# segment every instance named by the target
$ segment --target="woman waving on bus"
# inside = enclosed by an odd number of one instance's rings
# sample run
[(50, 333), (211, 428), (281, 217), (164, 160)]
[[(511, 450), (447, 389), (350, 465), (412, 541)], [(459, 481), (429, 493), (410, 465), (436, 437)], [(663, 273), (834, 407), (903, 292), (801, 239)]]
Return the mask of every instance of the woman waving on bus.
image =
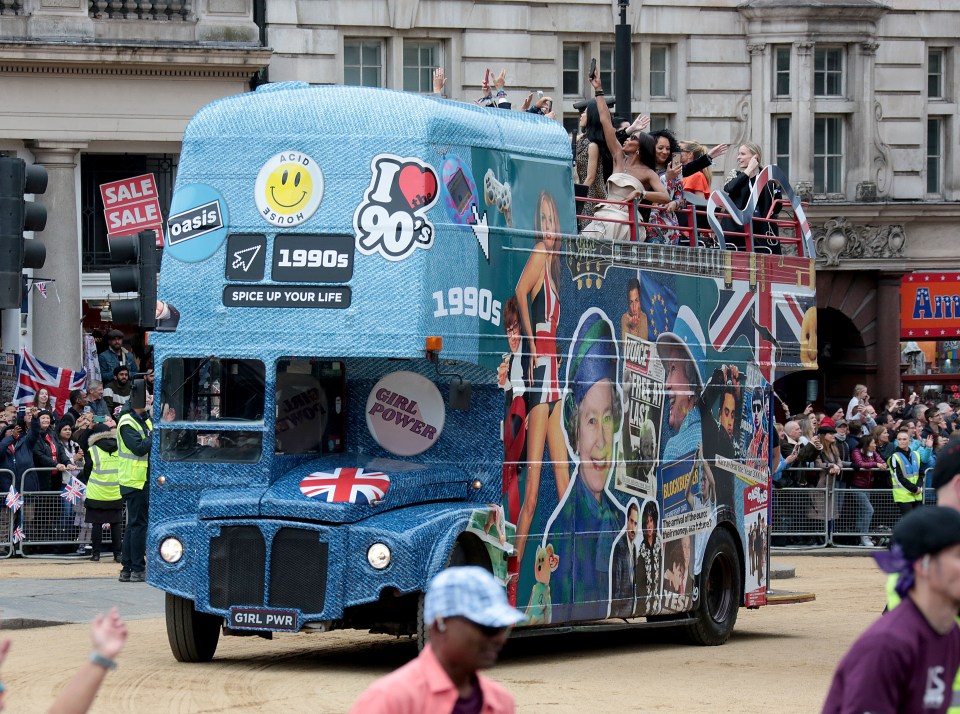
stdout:
[[(656, 164), (655, 141), (651, 135), (641, 131), (633, 131), (635, 124), (628, 129), (628, 135), (622, 146), (618, 141), (609, 108), (604, 101), (598, 101), (597, 105), (608, 149), (613, 159), (613, 173), (608, 177), (607, 192), (608, 198), (619, 201), (631, 201), (635, 199), (655, 204), (664, 204), (670, 201), (671, 197), (654, 168)], [(620, 240), (630, 240), (629, 225), (619, 222), (614, 223), (595, 221), (590, 228), (598, 227), (609, 238)], [(614, 204), (602, 204), (595, 213), (594, 217), (627, 221), (629, 215), (625, 206)], [(594, 69), (590, 77), (597, 98), (605, 96), (598, 72)], [(644, 240), (645, 232), (638, 226), (637, 240)]]
[(559, 290), (560, 269), (559, 254), (560, 247), (559, 212), (551, 194), (542, 191), (538, 198), (534, 223), (536, 242), (518, 281), (516, 292), (521, 325), (529, 359), (527, 399), (527, 475), (524, 495), (516, 530), (516, 546), (517, 568), (521, 566), (526, 542), (536, 510), (543, 459), (544, 446), (548, 449), (559, 499), (563, 497), (569, 483), (569, 474), (560, 411), (556, 406), (560, 399), (559, 371), (556, 338), (560, 315)]

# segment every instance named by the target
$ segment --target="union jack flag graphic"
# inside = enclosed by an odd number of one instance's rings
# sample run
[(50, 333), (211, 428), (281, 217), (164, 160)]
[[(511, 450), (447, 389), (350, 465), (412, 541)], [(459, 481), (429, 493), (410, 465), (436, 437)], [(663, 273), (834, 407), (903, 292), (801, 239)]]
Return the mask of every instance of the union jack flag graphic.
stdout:
[(76, 476), (72, 476), (70, 481), (64, 486), (64, 490), (61, 492), (60, 496), (72, 504), (76, 504), (78, 500), (82, 500), (85, 490), (85, 485)]
[(718, 279), (719, 298), (708, 324), (708, 334), (710, 341), (718, 351), (724, 351), (736, 343), (741, 336), (745, 338), (746, 343), (756, 352), (756, 331), (753, 324), (753, 314), (757, 295), (756, 288), (752, 288), (747, 280), (734, 281), (731, 289), (725, 288), (722, 280)]
[(16, 491), (12, 485), (11, 485), (5, 499), (5, 506), (14, 512), (19, 510), (23, 505), (23, 498), (21, 494)]
[(18, 526), (14, 531), (12, 535), (12, 539), (13, 543), (18, 543), (25, 540), (25, 534), (23, 530), (22, 526)]
[(71, 391), (82, 387), (86, 377), (85, 370), (76, 371), (49, 365), (41, 361), (24, 349), (21, 352), (17, 390), (14, 399), (14, 404), (28, 406), (35, 401), (37, 392), (42, 388), (47, 388), (59, 419), (64, 411), (64, 405), (69, 404), (69, 395)]
[(384, 498), (389, 488), (390, 480), (387, 474), (380, 472), (366, 472), (361, 468), (345, 468), (338, 468), (333, 472), (316, 472), (309, 475), (300, 482), (299, 488), (305, 496), (330, 503), (354, 503), (364, 505), (374, 505)]

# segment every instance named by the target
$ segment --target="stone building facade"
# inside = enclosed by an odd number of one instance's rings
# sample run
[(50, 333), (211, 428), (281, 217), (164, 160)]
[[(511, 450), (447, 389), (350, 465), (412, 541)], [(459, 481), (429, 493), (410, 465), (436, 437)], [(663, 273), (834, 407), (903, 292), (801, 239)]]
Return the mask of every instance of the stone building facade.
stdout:
[[(95, 308), (109, 297), (102, 218), (98, 223), (94, 187), (106, 179), (157, 172), (162, 202), (173, 183), (181, 133), (192, 113), (203, 104), (260, 82), (295, 80), (318, 84), (368, 84), (412, 91), (430, 91), (432, 69), (442, 67), (447, 75), (446, 96), (467, 102), (477, 98), (484, 71), (506, 69), (508, 90), (516, 108), (530, 90), (547, 93), (569, 127), (577, 121), (574, 103), (589, 94), (585, 75), (591, 57), (597, 57), (605, 86), (614, 87), (614, 28), (621, 18), (617, 0), (505, 0), (485, 2), (445, 0), (0, 0), (0, 150), (47, 165), (52, 184), (43, 200), (50, 209), (44, 277), (55, 278), (62, 304), (31, 298), (29, 317), (3, 314), (2, 350), (13, 353), (25, 338), (42, 358), (76, 364), (80, 332), (78, 296)], [(960, 8), (929, 0), (702, 0), (630, 0), (624, 16), (632, 28), (632, 110), (651, 114), (654, 123), (706, 144), (752, 140), (763, 147), (767, 162), (780, 164), (807, 200), (820, 260), (821, 398), (848, 394), (854, 382), (872, 383), (876, 394), (893, 394), (899, 387), (898, 290), (903, 273), (957, 265), (952, 243), (960, 196), (960, 127), (956, 121)], [(718, 162), (715, 185), (734, 164), (733, 153)]]

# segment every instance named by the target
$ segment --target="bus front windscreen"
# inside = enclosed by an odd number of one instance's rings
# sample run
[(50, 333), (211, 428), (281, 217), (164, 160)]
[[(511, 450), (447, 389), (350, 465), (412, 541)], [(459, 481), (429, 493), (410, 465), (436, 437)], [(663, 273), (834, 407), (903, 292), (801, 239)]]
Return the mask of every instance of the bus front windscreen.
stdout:
[[(163, 367), (163, 403), (160, 415), (165, 427), (161, 429), (161, 456), (168, 461), (232, 462), (251, 463), (259, 461), (262, 449), (262, 429), (265, 387), (265, 369), (262, 361), (208, 357), (204, 358), (172, 358), (165, 361)], [(249, 429), (241, 428), (247, 424), (251, 425)]]

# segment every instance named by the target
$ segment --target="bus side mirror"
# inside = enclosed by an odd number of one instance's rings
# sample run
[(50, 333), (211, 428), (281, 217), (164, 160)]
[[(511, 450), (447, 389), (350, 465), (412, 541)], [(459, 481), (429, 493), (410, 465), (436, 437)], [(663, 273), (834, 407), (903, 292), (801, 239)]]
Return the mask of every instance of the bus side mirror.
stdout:
[(469, 411), (471, 406), (472, 394), (472, 387), (471, 383), (460, 379), (459, 381), (451, 382), (448, 403), (450, 409), (462, 411)]

